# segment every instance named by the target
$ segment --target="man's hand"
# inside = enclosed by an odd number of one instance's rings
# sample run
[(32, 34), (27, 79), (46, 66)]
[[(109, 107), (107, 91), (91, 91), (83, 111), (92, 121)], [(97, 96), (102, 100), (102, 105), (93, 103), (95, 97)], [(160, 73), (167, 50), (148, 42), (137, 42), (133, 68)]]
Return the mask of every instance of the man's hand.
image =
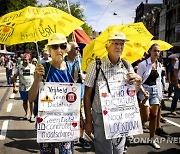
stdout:
[(86, 76), (86, 74), (80, 73), (80, 77), (82, 81), (84, 81)]
[(133, 72), (128, 72), (127, 75), (128, 83), (131, 84), (135, 84), (139, 86), (141, 85), (142, 79), (139, 75)]

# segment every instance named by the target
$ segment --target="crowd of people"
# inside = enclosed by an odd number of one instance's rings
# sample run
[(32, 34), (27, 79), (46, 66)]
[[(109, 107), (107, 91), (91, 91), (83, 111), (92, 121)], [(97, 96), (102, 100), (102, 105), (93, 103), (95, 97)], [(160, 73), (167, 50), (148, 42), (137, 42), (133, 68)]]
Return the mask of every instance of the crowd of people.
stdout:
[[(108, 53), (101, 61), (100, 69), (97, 76), (97, 62), (95, 61), (91, 63), (86, 73), (80, 70), (81, 56), (79, 52), (79, 47), (77, 43), (73, 42), (68, 43), (66, 38), (63, 34), (55, 33), (49, 37), (47, 46), (43, 51), (42, 57), (39, 61), (37, 57), (32, 57), (29, 53), (25, 53), (15, 61), (11, 60), (11, 57), (5, 56), (0, 56), (0, 66), (6, 68), (7, 85), (13, 86), (13, 92), (17, 94), (18, 90), (23, 101), (23, 108), (25, 112), (23, 119), (27, 119), (31, 122), (34, 122), (38, 112), (38, 103), (39, 85), (42, 80), (45, 82), (56, 82), (77, 83), (81, 84), (81, 94), (80, 129), (80, 136), (79, 141), (85, 149), (90, 149), (92, 144), (83, 137), (84, 131), (88, 136), (94, 135), (94, 145), (96, 154), (122, 154), (124, 151), (125, 145), (127, 138), (124, 136), (117, 139), (106, 139), (105, 135), (101, 103), (98, 86), (98, 82), (103, 80), (107, 82), (107, 87), (109, 86), (108, 82), (112, 80), (115, 82), (126, 77), (127, 83), (136, 85), (136, 91), (139, 104), (142, 123), (144, 129), (145, 123), (149, 120), (150, 144), (156, 149), (160, 149), (160, 145), (155, 140), (155, 135), (166, 134), (160, 126), (161, 114), (161, 110), (164, 102), (163, 93), (168, 95), (168, 99), (172, 100), (171, 107), (171, 114), (175, 116), (176, 114), (177, 103), (180, 98), (180, 62), (178, 57), (172, 58), (167, 68), (163, 66), (165, 65), (160, 58), (160, 46), (157, 44), (153, 44), (144, 58), (135, 65), (131, 65), (129, 62), (125, 61), (120, 58), (122, 54), (126, 41), (128, 41), (123, 33), (119, 32), (111, 34), (106, 44), (106, 48)], [(74, 141), (70, 141), (66, 142), (57, 142), (59, 153), (64, 154), (68, 154), (73, 153), (74, 145)], [(56, 145), (53, 143), (40, 143), (40, 150), (42, 154), (51, 153), (55, 153), (55, 149)], [(17, 78), (19, 78), (19, 87), (16, 86)], [(49, 66), (46, 72), (45, 64)], [(166, 87), (166, 82), (168, 82), (169, 88)]]

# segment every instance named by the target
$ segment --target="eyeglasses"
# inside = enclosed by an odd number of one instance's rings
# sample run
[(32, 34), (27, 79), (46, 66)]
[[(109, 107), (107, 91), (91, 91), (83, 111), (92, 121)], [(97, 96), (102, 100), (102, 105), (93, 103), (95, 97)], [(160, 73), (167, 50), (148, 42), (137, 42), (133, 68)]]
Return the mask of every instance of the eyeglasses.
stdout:
[(37, 61), (33, 61), (31, 62), (36, 62), (37, 64)]
[(73, 48), (76, 50), (80, 50), (80, 48), (78, 47)]
[(65, 50), (67, 48), (67, 44), (63, 43), (61, 44), (57, 44), (51, 45), (51, 47), (53, 50), (57, 50), (59, 48), (63, 50)]
[(124, 46), (125, 43), (123, 42), (121, 43), (110, 43), (115, 46), (121, 45), (119, 46)]

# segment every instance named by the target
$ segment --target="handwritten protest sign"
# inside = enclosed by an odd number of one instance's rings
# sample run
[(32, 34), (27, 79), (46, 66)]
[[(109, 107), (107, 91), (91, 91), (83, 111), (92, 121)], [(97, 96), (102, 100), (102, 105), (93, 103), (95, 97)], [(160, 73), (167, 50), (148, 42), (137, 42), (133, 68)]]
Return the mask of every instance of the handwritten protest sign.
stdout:
[(60, 83), (48, 82), (44, 84), (42, 83), (40, 84), (39, 93), (39, 111), (60, 111), (64, 112), (71, 111), (71, 112), (76, 110), (80, 108), (80, 97), (81, 85), (78, 83)]
[(132, 135), (141, 134), (143, 133), (140, 115), (137, 99), (134, 85), (130, 85), (125, 82), (126, 81), (120, 82), (113, 82), (109, 83), (109, 86), (111, 94), (107, 92), (109, 91), (107, 89), (106, 83), (105, 81), (101, 81), (100, 83), (99, 81), (99, 89), (101, 102), (103, 119), (104, 123), (105, 133), (106, 139), (111, 139), (120, 137), (124, 135)]
[(48, 111), (46, 112), (37, 118), (37, 142), (59, 142), (72, 141), (78, 138), (79, 138), (80, 134), (80, 130), (79, 132), (80, 127), (79, 120), (80, 116), (80, 112), (76, 113), (65, 113), (55, 112), (51, 111), (51, 112)]
[(61, 83), (49, 82), (44, 84), (42, 83), (40, 84), (39, 93), (39, 101), (38, 106), (39, 104), (37, 123), (37, 141), (38, 143), (45, 142), (59, 142), (72, 141), (80, 137), (80, 95), (81, 85), (77, 83)]

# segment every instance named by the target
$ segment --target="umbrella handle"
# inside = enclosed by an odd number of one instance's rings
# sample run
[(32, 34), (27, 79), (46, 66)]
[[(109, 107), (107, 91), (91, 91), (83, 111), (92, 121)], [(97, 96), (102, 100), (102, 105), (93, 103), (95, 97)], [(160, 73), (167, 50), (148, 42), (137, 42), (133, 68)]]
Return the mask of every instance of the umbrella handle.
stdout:
[(36, 47), (36, 49), (38, 57), (38, 63), (40, 63), (40, 55), (38, 47), (38, 43), (36, 42), (35, 41)]

